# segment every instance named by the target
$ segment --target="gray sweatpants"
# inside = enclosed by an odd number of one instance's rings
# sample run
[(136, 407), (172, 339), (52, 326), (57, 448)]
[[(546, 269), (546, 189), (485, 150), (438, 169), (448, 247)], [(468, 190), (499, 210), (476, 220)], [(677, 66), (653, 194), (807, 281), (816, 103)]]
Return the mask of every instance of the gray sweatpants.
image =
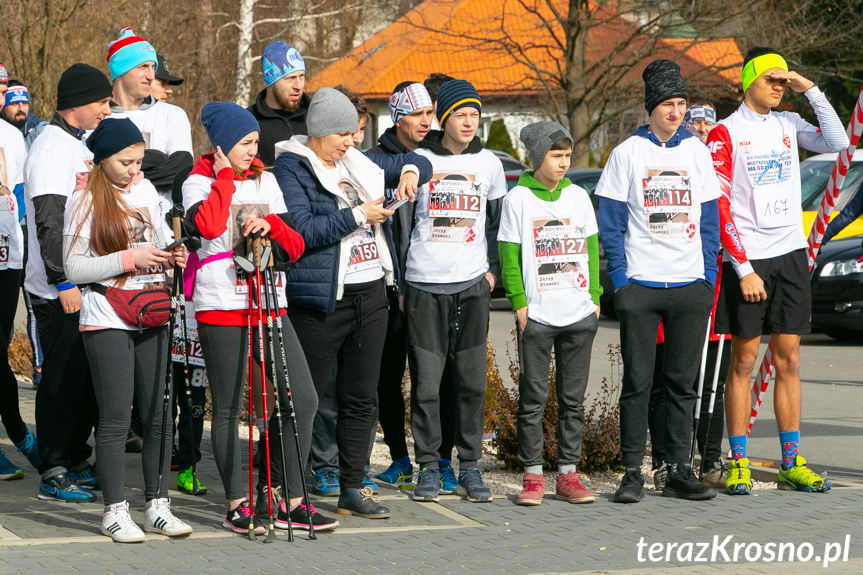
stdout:
[[(248, 364), (248, 331), (246, 327), (216, 325), (199, 323), (199, 334), (210, 386), (213, 413), (211, 431), (214, 456), (227, 499), (232, 500), (247, 497), (248, 477), (243, 473), (238, 427), (243, 394), (249, 392), (246, 368)], [(314, 415), (317, 409), (317, 396), (305, 358), (292, 325), (287, 316), (282, 316), (287, 363), (300, 440), (301, 461), (307, 461)], [(302, 492), (300, 467), (288, 409), (283, 367), (277, 339), (275, 343), (279, 398), (282, 414), (284, 437), (285, 461), (288, 471), (287, 490), (290, 497), (299, 497)], [(276, 427), (270, 426), (271, 454), (278, 451), (280, 438)], [(274, 486), (281, 484), (281, 469), (271, 468)], [(267, 376), (272, 379), (271, 362), (269, 356), (269, 348), (265, 345)], [(253, 330), (254, 342), (254, 355), (258, 358), (257, 327)], [(274, 413), (274, 405), (270, 404), (267, 409)], [(277, 418), (271, 417), (270, 421), (277, 424)]]
[[(125, 455), (125, 443), (130, 423), (133, 397), (137, 397), (143, 429), (142, 461), (146, 500), (168, 496), (167, 481), (164, 481), (158, 494), (159, 452), (163, 429), (162, 422), (166, 365), (168, 349), (167, 327), (159, 327), (139, 332), (115, 329), (107, 329), (83, 332), (83, 340), (92, 373), (94, 390), (99, 409), (99, 424), (96, 436), (96, 457), (105, 506), (124, 501)], [(164, 441), (163, 477), (168, 475), (171, 458), (171, 441)]]
[(598, 324), (597, 316), (592, 313), (585, 318), (568, 326), (558, 327), (546, 325), (529, 319), (523, 332), (517, 331), (518, 354), (520, 367), (519, 386), (519, 407), (517, 417), (518, 457), (524, 466), (543, 465), (543, 429), (542, 418), (548, 397), (550, 361), (553, 348), (555, 356), (556, 391), (558, 406), (558, 449), (557, 464), (578, 464), (581, 457), (584, 416), (583, 402), (589, 374), (591, 348)]
[(461, 467), (474, 465), (482, 456), (482, 440), (487, 372), (487, 361), (486, 357), (490, 291), (488, 281), (482, 280), (461, 292), (453, 294), (433, 294), (408, 285), (405, 297), (405, 309), (408, 325), (408, 355), (411, 379), (411, 424), (416, 460), (420, 466), (437, 462), (442, 439), (440, 413), (440, 390), (442, 377), (449, 356), (456, 403), (456, 420), (455, 443)]

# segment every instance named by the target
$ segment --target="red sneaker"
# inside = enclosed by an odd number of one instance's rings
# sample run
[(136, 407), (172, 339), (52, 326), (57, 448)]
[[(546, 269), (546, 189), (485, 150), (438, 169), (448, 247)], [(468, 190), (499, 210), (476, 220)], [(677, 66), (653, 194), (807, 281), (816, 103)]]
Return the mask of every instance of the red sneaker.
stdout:
[(563, 475), (558, 475), (556, 479), (556, 498), (562, 500), (572, 503), (591, 503), (595, 501), (595, 497), (593, 493), (584, 488), (575, 472), (571, 472)]
[(521, 505), (541, 505), (545, 490), (545, 479), (543, 475), (529, 474), (525, 474), (523, 478), (523, 488), (516, 498), (516, 504)]

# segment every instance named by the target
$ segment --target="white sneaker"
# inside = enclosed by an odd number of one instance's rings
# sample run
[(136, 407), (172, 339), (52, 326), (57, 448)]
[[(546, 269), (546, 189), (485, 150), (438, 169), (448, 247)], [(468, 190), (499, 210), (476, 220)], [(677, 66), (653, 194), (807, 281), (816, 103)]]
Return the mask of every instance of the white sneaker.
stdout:
[(146, 536), (132, 519), (129, 513), (127, 500), (118, 503), (107, 506), (103, 516), (101, 531), (104, 535), (111, 537), (115, 542), (126, 543), (144, 542)]
[(145, 511), (145, 519), (144, 530), (148, 532), (153, 532), (162, 534), (171, 537), (186, 535), (192, 533), (192, 527), (175, 517), (170, 511), (170, 498), (160, 498), (151, 500), (146, 504)]

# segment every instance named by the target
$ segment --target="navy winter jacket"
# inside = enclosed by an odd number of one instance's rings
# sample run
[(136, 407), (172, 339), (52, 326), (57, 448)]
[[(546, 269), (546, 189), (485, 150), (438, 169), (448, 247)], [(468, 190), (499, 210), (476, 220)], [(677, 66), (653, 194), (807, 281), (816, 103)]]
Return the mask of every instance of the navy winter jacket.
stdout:
[[(329, 313), (335, 309), (338, 286), (339, 256), (341, 239), (359, 227), (350, 208), (339, 208), (336, 197), (322, 185), (308, 159), (293, 153), (283, 153), (276, 158), (273, 170), (283, 194), (285, 202), (296, 229), (306, 242), (306, 249), (303, 255), (287, 272), (287, 296), (291, 304), (295, 304)], [(384, 170), (386, 188), (397, 188), (403, 165), (413, 163), (419, 170), (419, 185), (429, 182), (432, 175), (432, 166), (427, 159), (417, 154), (394, 155), (366, 154), (367, 157)]]

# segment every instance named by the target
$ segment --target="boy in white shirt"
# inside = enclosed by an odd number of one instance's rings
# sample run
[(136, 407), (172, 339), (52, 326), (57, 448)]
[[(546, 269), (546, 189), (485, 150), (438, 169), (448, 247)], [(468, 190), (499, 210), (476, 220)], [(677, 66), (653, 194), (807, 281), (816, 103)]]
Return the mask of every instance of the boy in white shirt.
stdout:
[(663, 496), (699, 500), (715, 497), (715, 490), (700, 483), (692, 472), (689, 457), (695, 394), (692, 384), (697, 372), (713, 297), (719, 234), (717, 201), (720, 191), (708, 149), (681, 124), (687, 106), (687, 89), (676, 63), (666, 60), (654, 60), (642, 73), (645, 84), (645, 105), (650, 121), (612, 151), (598, 184), (600, 234), (608, 262), (607, 269), (615, 290), (615, 309), (620, 319), (620, 334), (624, 371), (620, 400), (621, 446), (625, 474), (614, 501), (633, 504), (643, 497), (643, 478), (640, 470), (646, 442), (648, 403), (654, 371), (656, 334), (661, 317), (665, 335), (664, 367), (666, 383), (666, 454), (670, 471)]
[(598, 231), (592, 205), (587, 193), (564, 176), (570, 165), (573, 138), (556, 122), (545, 121), (526, 126), (519, 134), (536, 169), (520, 175), (518, 184), (504, 199), (498, 243), (503, 282), (517, 319), (519, 363), (519, 407), (517, 419), (519, 458), (525, 469), (523, 488), (515, 503), (522, 505), (540, 505), (545, 491), (545, 479), (542, 472), (543, 429), (542, 418), (548, 396), (549, 369), (552, 347), (555, 351), (556, 389), (558, 404), (558, 456), (559, 474), (556, 481), (556, 498), (575, 503), (591, 503), (595, 496), (581, 485), (575, 468), (580, 459), (584, 416), (583, 399), (588, 380), (591, 346), (597, 329), (601, 289), (599, 282)]

